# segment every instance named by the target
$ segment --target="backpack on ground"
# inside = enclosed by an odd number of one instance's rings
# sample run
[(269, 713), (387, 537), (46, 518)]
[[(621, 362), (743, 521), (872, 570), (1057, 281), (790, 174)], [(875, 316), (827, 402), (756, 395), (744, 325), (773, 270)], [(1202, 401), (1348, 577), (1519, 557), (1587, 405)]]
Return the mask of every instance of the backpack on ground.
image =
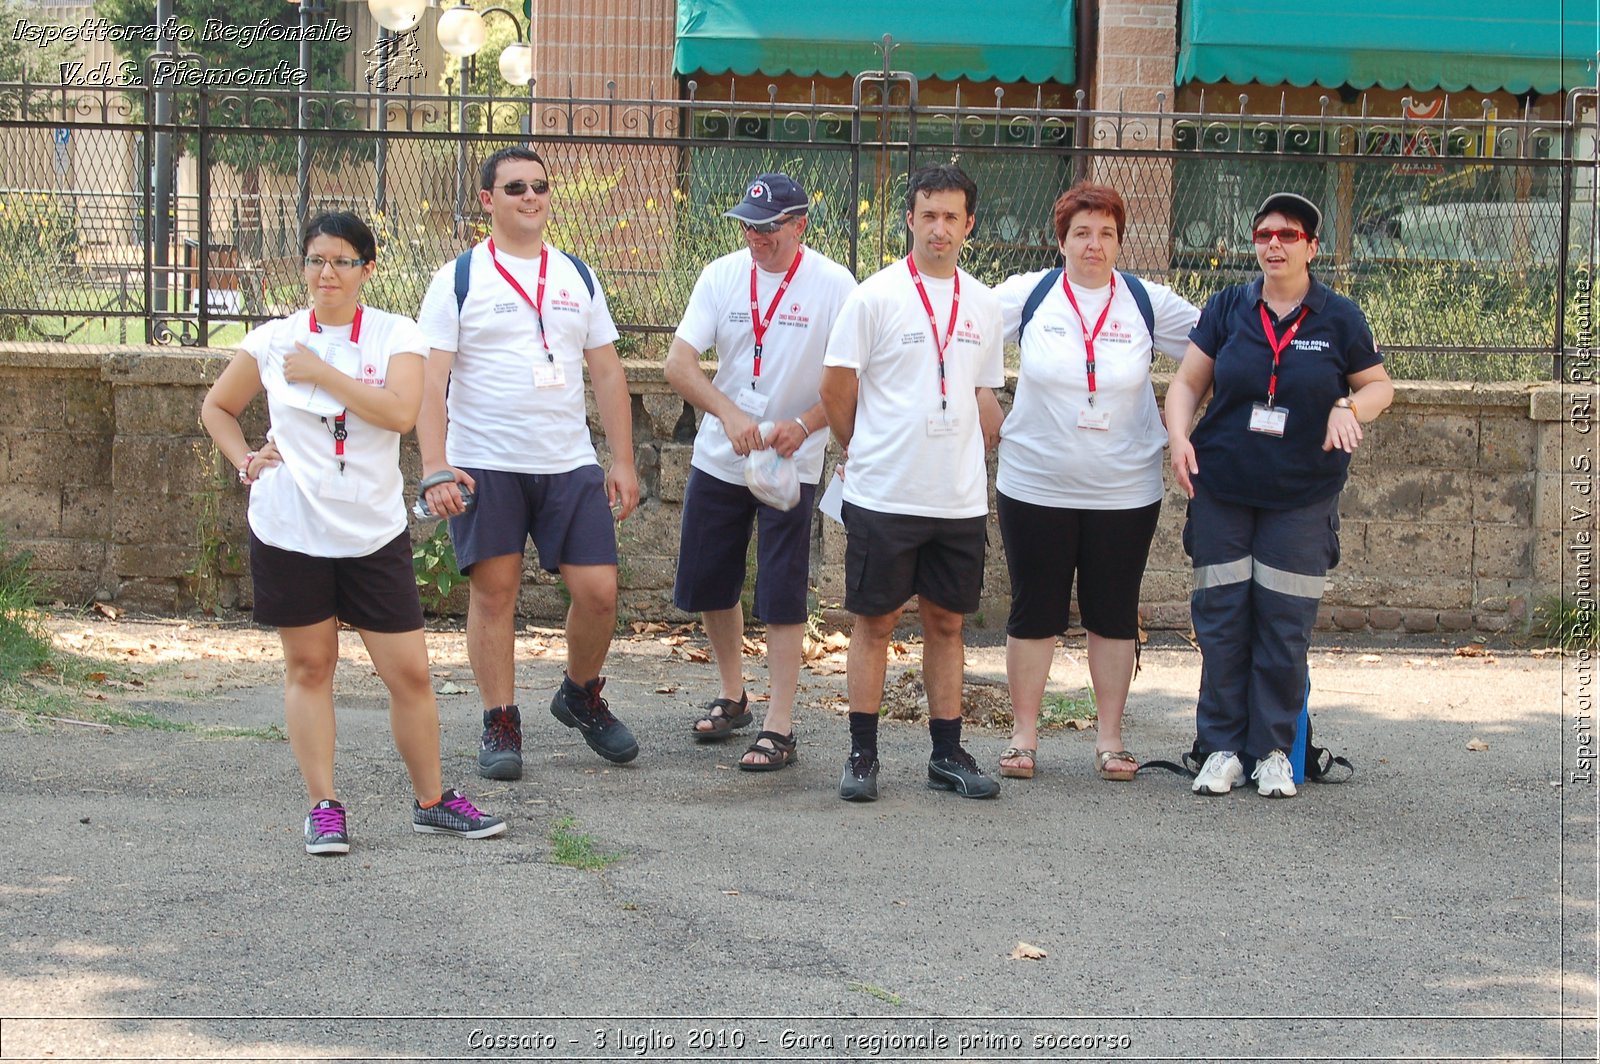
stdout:
[[(1350, 760), (1314, 744), (1312, 726), (1308, 716), (1305, 720), (1305, 782), (1340, 783), (1348, 781), (1355, 773), (1355, 767)], [(1203, 751), (1197, 737), (1190, 751), (1181, 756), (1180, 762), (1158, 760), (1145, 762), (1140, 769), (1161, 769), (1192, 778), (1197, 777), (1209, 752)], [(1254, 768), (1254, 759), (1241, 751), (1238, 756), (1248, 779)], [(1330, 775), (1336, 767), (1344, 769), (1344, 775)]]
[[(1023, 332), (1038, 308), (1062, 275), (1063, 268), (1057, 267), (1048, 271), (1031, 292), (1023, 306), (1018, 333), (1019, 346)], [(1154, 339), (1154, 308), (1147, 289), (1139, 279), (1130, 273), (1118, 271), (1118, 275), (1123, 281), (1136, 304), (1150, 336)], [(1154, 348), (1152, 344), (1152, 360), (1154, 355)]]

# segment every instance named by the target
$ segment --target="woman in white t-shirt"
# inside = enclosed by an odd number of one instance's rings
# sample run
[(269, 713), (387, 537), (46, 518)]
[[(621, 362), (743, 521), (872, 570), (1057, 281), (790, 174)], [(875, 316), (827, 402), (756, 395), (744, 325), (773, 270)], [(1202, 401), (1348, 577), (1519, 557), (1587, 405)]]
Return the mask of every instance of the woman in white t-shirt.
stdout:
[(1002, 427), (997, 479), (997, 511), (1012, 584), (1012, 606), (1007, 628), (1007, 668), (1014, 718), (1012, 742), (999, 762), (1002, 776), (1031, 779), (1036, 769), (1038, 716), (1057, 637), (1068, 628), (1073, 583), (1076, 575), (1080, 616), (1088, 634), (1088, 663), (1098, 712), (1097, 769), (1103, 779), (1132, 780), (1139, 762), (1122, 747), (1121, 723), (1137, 655), (1139, 591), (1164, 492), (1162, 453), (1166, 438), (1150, 379), (1154, 349), (1181, 355), (1199, 311), (1168, 288), (1115, 271), (1127, 217), (1124, 201), (1111, 187), (1083, 182), (1062, 194), (1054, 206), (1054, 224), (1065, 269), (1011, 277), (998, 287), (1008, 339), (1020, 339), (1021, 359), (1013, 406)]
[[(413, 830), (479, 839), (505, 831), (504, 820), (481, 812), (456, 790), (442, 790), (437, 704), (431, 686), (419, 598), (414, 579), (398, 459), (400, 435), (413, 427), (420, 406), (427, 345), (411, 319), (361, 305), (360, 290), (375, 269), (376, 243), (370, 228), (352, 212), (332, 212), (311, 219), (301, 237), (310, 308), (254, 328), (206, 396), (201, 416), (206, 429), (251, 492), (249, 510), (255, 620), (279, 628), (286, 666), (285, 710), (290, 741), (313, 807), (304, 823), (305, 849), (310, 854), (344, 854), (350, 849), (346, 813), (334, 790), (334, 670), (339, 656), (339, 622), (355, 627), (391, 697), (390, 727), (415, 791)], [(265, 390), (270, 424), (263, 447), (251, 451), (237, 418)]]

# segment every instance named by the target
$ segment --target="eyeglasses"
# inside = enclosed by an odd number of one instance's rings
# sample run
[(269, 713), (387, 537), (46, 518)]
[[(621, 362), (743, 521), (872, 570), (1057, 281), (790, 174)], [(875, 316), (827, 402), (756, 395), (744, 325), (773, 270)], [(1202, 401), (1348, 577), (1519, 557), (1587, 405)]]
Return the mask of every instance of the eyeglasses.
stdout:
[(743, 229), (747, 232), (751, 232), (762, 235), (770, 235), (778, 232), (791, 221), (794, 217), (786, 216), (781, 219), (765, 223), (757, 224), (741, 222)]
[(537, 180), (530, 182), (519, 180), (513, 180), (502, 185), (490, 187), (502, 189), (509, 197), (521, 197), (531, 189), (537, 195), (544, 195), (551, 191), (551, 184), (546, 180)]
[(342, 257), (329, 259), (318, 255), (306, 255), (303, 260), (304, 268), (320, 272), (326, 265), (332, 265), (336, 270), (341, 272), (355, 269), (365, 264), (367, 260), (363, 258), (346, 258)]
[(1260, 229), (1254, 231), (1252, 235), (1253, 242), (1258, 245), (1268, 245), (1275, 237), (1282, 245), (1289, 245), (1312, 238), (1306, 233), (1299, 230), (1286, 228)]

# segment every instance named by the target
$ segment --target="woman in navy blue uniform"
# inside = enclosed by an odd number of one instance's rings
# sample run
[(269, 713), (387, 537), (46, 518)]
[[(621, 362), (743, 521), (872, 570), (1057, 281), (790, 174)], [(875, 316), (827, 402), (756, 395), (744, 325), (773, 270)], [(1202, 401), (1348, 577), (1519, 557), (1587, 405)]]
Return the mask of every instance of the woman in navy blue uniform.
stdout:
[[(1206, 304), (1168, 394), (1165, 410), (1174, 480), (1191, 499), (1182, 540), (1194, 566), (1193, 625), (1204, 657), (1197, 711), (1198, 742), (1206, 758), (1192, 788), (1197, 794), (1222, 795), (1245, 782), (1248, 760), (1260, 795), (1287, 798), (1297, 793), (1288, 756), (1307, 688), (1307, 649), (1328, 571), (1338, 563), (1339, 496), (1364, 428), (1392, 403), (1393, 388), (1364, 316), (1356, 304), (1324, 287), (1311, 273), (1322, 217), (1314, 203), (1290, 192), (1269, 196), (1253, 218), (1251, 231), (1262, 277), (1221, 291)], [(1209, 391), (1212, 400), (1191, 434), (1195, 413)]]

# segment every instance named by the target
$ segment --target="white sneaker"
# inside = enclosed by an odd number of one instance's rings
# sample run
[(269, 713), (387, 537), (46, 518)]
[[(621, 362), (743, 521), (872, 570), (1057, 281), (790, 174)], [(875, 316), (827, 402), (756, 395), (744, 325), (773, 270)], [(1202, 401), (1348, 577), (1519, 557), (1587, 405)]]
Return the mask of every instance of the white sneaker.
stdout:
[(1230, 751), (1215, 751), (1209, 755), (1192, 785), (1193, 793), (1211, 795), (1224, 795), (1243, 783), (1245, 778), (1242, 764), (1236, 754)]
[(1293, 771), (1290, 761), (1282, 750), (1274, 750), (1268, 756), (1257, 763), (1251, 778), (1257, 782), (1258, 792), (1261, 796), (1273, 798), (1283, 798), (1296, 796), (1297, 792), (1293, 777)]

